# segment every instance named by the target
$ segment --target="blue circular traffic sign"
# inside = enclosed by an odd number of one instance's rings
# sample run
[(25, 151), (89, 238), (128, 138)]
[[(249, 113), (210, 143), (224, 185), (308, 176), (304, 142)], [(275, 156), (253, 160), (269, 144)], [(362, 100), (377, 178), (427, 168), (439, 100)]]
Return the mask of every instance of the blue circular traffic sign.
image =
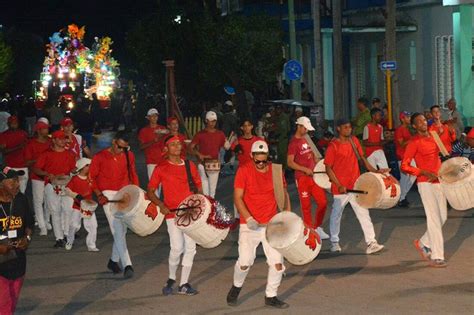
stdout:
[(296, 60), (290, 60), (284, 64), (284, 70), (286, 77), (290, 80), (300, 80), (302, 77), (303, 73), (303, 69), (301, 63)]

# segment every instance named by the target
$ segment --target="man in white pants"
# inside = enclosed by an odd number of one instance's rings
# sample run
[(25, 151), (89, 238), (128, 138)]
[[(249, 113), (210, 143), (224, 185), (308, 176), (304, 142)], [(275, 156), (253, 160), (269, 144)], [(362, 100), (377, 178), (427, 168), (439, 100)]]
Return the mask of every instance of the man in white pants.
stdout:
[[(283, 264), (283, 256), (275, 249), (270, 246), (265, 238), (266, 225), (277, 212), (277, 206), (272, 175), (273, 169), (268, 160), (268, 146), (265, 141), (260, 140), (253, 143), (251, 148), (252, 156), (252, 161), (238, 167), (234, 184), (234, 202), (240, 214), (239, 249), (239, 257), (234, 268), (233, 284), (227, 296), (227, 302), (229, 306), (237, 305), (238, 296), (251, 267), (255, 260), (257, 247), (262, 244), (269, 268), (265, 296), (265, 305), (277, 308), (289, 308), (288, 304), (277, 298), (277, 291), (282, 279), (285, 268)], [(290, 199), (285, 187), (285, 202), (284, 211), (291, 211)], [(282, 176), (283, 183), (286, 188), (286, 182)]]
[(388, 168), (388, 165), (383, 148), (385, 142), (383, 132), (383, 127), (379, 124), (382, 119), (382, 111), (378, 108), (372, 108), (370, 111), (371, 117), (371, 121), (364, 127), (363, 132), (363, 142), (365, 149), (367, 160), (372, 166), (376, 169)]
[[(42, 122), (40, 119), (34, 126), (34, 130), (36, 133), (36, 137), (29, 140), (26, 146), (24, 154), (25, 154), (25, 164), (31, 169), (41, 154), (50, 149), (52, 143), (49, 137), (49, 123), (44, 117)], [(30, 172), (31, 176), (33, 204), (35, 215), (40, 231), (40, 236), (47, 236), (47, 231), (52, 229), (50, 222), (50, 213), (43, 207), (44, 197), (44, 190), (45, 184), (43, 179), (38, 176), (33, 172)]]
[(352, 135), (352, 127), (350, 122), (344, 118), (337, 121), (338, 137), (333, 140), (329, 143), (324, 162), (326, 166), (326, 171), (332, 183), (331, 190), (334, 196), (333, 204), (330, 219), (330, 228), (331, 252), (341, 252), (341, 248), (339, 244), (339, 236), (341, 220), (343, 211), (348, 202), (350, 203), (363, 230), (365, 241), (367, 245), (366, 254), (372, 254), (380, 251), (385, 247), (376, 241), (374, 227), (370, 217), (368, 209), (361, 207), (356, 201), (355, 197), (352, 193), (348, 193), (348, 190), (353, 189), (355, 183), (360, 174), (356, 150), (368, 170), (372, 172), (388, 172), (388, 169), (375, 170), (364, 156), (362, 148), (357, 138)]
[(33, 172), (38, 176), (44, 178), (45, 182), (45, 202), (51, 213), (52, 217), (53, 229), (56, 241), (54, 247), (57, 248), (64, 247), (65, 243), (64, 239), (65, 235), (64, 226), (68, 224), (70, 212), (66, 202), (65, 189), (65, 185), (61, 185), (60, 178), (68, 176), (75, 167), (75, 159), (73, 154), (69, 151), (65, 149), (66, 141), (66, 137), (62, 129), (52, 133), (52, 141), (53, 145), (51, 149), (41, 154), (33, 167)]
[[(401, 171), (401, 162), (403, 158), (406, 148), (412, 136), (409, 129), (411, 113), (404, 111), (399, 114), (399, 117), (401, 124), (398, 128), (396, 128), (394, 137), (395, 139), (396, 155), (398, 160), (398, 164), (400, 171), (400, 190), (401, 188), (400, 200), (398, 204), (399, 207), (408, 207), (409, 203), (406, 197), (416, 179), (416, 176), (412, 176)], [(416, 165), (415, 160), (411, 160), (411, 165), (415, 167)]]
[(225, 148), (227, 151), (230, 147), (230, 143), (226, 139), (224, 133), (216, 128), (217, 122), (217, 114), (212, 111), (207, 112), (205, 117), (206, 127), (195, 135), (190, 145), (190, 152), (196, 155), (199, 161), (198, 170), (201, 178), (203, 189), (203, 193), (212, 197), (213, 199), (215, 196), (219, 175), (219, 170), (214, 170), (206, 171), (205, 167), (206, 161), (212, 160), (215, 161), (219, 161), (219, 153), (221, 148)]
[[(182, 268), (180, 282), (177, 293), (184, 295), (194, 295), (199, 292), (193, 288), (189, 282), (189, 278), (196, 252), (196, 242), (176, 226), (175, 221), (175, 213), (168, 210), (177, 208), (182, 201), (189, 196), (195, 193), (202, 193), (202, 189), (201, 180), (196, 167), (193, 163), (182, 159), (181, 150), (183, 149), (181, 138), (177, 135), (170, 135), (164, 139), (164, 151), (167, 157), (165, 161), (157, 166), (154, 171), (148, 185), (148, 197), (155, 205), (159, 206), (161, 212), (166, 215), (166, 221), (168, 232), (170, 239), (169, 268), (169, 274), (168, 279), (162, 290), (164, 296), (169, 295), (173, 293), (177, 270), (181, 260)], [(164, 194), (164, 198), (162, 202), (156, 195), (156, 190), (162, 184)], [(189, 183), (188, 172), (190, 173), (192, 184)]]
[[(135, 167), (135, 156), (129, 149), (129, 139), (127, 133), (120, 131), (115, 135), (111, 146), (101, 151), (94, 156), (90, 165), (89, 176), (92, 181), (92, 186), (100, 205), (102, 205), (107, 218), (112, 235), (114, 239), (112, 254), (107, 266), (114, 274), (120, 273), (123, 269), (125, 278), (129, 278), (133, 277), (134, 272), (127, 246), (126, 239), (127, 228), (121, 218), (117, 218), (112, 210), (109, 200), (113, 200), (117, 192), (122, 188), (130, 184), (138, 185), (139, 183)], [(118, 265), (120, 261), (122, 268)]]
[[(401, 166), (402, 171), (417, 177), (417, 184), (425, 212), (427, 223), (427, 230), (421, 238), (414, 241), (414, 245), (424, 260), (428, 260), (432, 267), (442, 268), (447, 266), (444, 256), (444, 244), (442, 228), (447, 219), (447, 201), (437, 177), (438, 172), (441, 166), (441, 161), (439, 157), (439, 149), (433, 138), (429, 133), (426, 119), (422, 114), (414, 113), (411, 117), (411, 123), (417, 133), (411, 140), (406, 149)], [(416, 167), (411, 166), (410, 162), (414, 159), (416, 162)]]

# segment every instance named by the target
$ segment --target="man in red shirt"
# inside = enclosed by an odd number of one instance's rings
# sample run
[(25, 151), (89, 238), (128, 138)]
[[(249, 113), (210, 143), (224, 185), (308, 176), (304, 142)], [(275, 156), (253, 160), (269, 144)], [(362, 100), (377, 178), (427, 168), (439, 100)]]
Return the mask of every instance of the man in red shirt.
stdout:
[(231, 149), (237, 157), (239, 165), (242, 165), (248, 162), (252, 161), (251, 153), (250, 151), (253, 144), (254, 143), (259, 140), (264, 141), (264, 139), (260, 137), (253, 135), (253, 125), (250, 119), (246, 118), (241, 121), (240, 128), (242, 132), (242, 136), (238, 137), (231, 145)]
[(325, 158), (326, 171), (332, 183), (331, 190), (333, 194), (333, 204), (330, 218), (331, 252), (340, 252), (341, 248), (339, 244), (339, 239), (340, 225), (343, 211), (348, 202), (350, 203), (362, 228), (367, 246), (366, 254), (372, 254), (380, 251), (385, 247), (376, 241), (374, 228), (369, 213), (368, 209), (361, 207), (357, 202), (354, 195), (346, 191), (349, 189), (353, 189), (354, 185), (360, 174), (358, 162), (358, 158), (355, 152), (356, 149), (358, 154), (364, 163), (367, 169), (372, 172), (387, 172), (387, 169), (375, 170), (364, 156), (363, 151), (358, 139), (352, 135), (352, 127), (350, 122), (345, 119), (340, 119), (337, 124), (338, 137), (331, 142), (328, 147)]
[[(397, 156), (399, 169), (401, 169), (401, 163), (406, 148), (412, 136), (409, 129), (411, 113), (404, 111), (399, 114), (399, 117), (401, 124), (395, 131), (394, 140), (395, 138), (396, 156)], [(401, 188), (400, 200), (398, 204), (399, 207), (408, 207), (409, 203), (406, 197), (416, 179), (416, 176), (411, 176), (403, 172), (400, 172), (400, 190)], [(412, 166), (416, 166), (414, 159), (412, 162)]]
[(160, 163), (163, 159), (162, 155), (163, 145), (162, 141), (165, 135), (170, 132), (165, 127), (158, 124), (158, 120), (159, 114), (155, 107), (148, 110), (146, 118), (149, 122), (149, 125), (141, 129), (138, 134), (138, 139), (140, 143), (140, 149), (144, 150), (146, 161), (148, 178), (150, 178), (156, 165)]
[(129, 139), (127, 134), (122, 131), (118, 131), (115, 135), (111, 146), (101, 151), (94, 156), (90, 165), (89, 176), (92, 181), (92, 186), (94, 191), (98, 198), (99, 204), (102, 205), (107, 218), (112, 235), (114, 239), (112, 254), (107, 266), (114, 274), (120, 273), (122, 270), (119, 265), (119, 260), (124, 270), (124, 277), (127, 278), (133, 277), (134, 272), (126, 243), (126, 236), (127, 228), (121, 219), (116, 217), (108, 201), (113, 199), (116, 193), (122, 188), (130, 184), (139, 185), (138, 177), (136, 172), (135, 163), (135, 156), (129, 149)]
[(430, 109), (431, 113), (433, 117), (433, 123), (429, 127), (428, 131), (433, 131), (437, 132), (442, 142), (448, 151), (451, 155), (452, 149), (452, 144), (456, 139), (457, 135), (455, 130), (451, 124), (442, 123), (441, 118), (441, 111), (439, 105), (433, 105)]
[(33, 168), (33, 172), (38, 176), (43, 178), (45, 182), (45, 203), (51, 212), (54, 234), (56, 239), (55, 248), (63, 247), (65, 234), (64, 228), (68, 225), (69, 208), (67, 205), (67, 201), (63, 191), (63, 187), (55, 184), (55, 180), (61, 177), (69, 176), (71, 172), (75, 167), (75, 158), (73, 154), (65, 148), (66, 144), (66, 136), (62, 130), (53, 132), (52, 137), (53, 145), (51, 149), (41, 154), (37, 160)]
[(73, 133), (74, 129), (74, 123), (72, 119), (68, 117), (64, 117), (60, 122), (61, 128), (64, 132), (66, 136), (67, 141), (66, 142), (66, 149), (71, 151), (75, 156), (76, 160), (82, 158), (84, 154), (87, 158), (92, 158), (92, 153), (86, 143), (83, 139), (81, 135)]
[[(169, 266), (169, 277), (166, 284), (162, 290), (164, 295), (169, 295), (173, 293), (173, 287), (176, 281), (176, 273), (183, 254), (180, 285), (178, 289), (178, 294), (189, 295), (194, 295), (198, 293), (188, 282), (193, 263), (193, 260), (196, 253), (196, 244), (194, 240), (188, 236), (176, 226), (174, 218), (176, 214), (168, 210), (170, 209), (177, 208), (182, 201), (189, 196), (195, 193), (202, 193), (202, 186), (200, 177), (196, 166), (191, 162), (183, 160), (181, 156), (182, 145), (180, 137), (176, 135), (170, 135), (164, 139), (164, 150), (166, 154), (166, 159), (156, 167), (148, 185), (148, 198), (159, 207), (161, 212), (166, 215), (166, 222), (170, 241)], [(156, 195), (156, 191), (161, 184), (163, 188), (164, 198), (162, 202)], [(189, 163), (189, 170), (195, 187), (189, 187), (186, 163)]]
[[(418, 189), (426, 215), (427, 223), (427, 230), (423, 236), (419, 239), (414, 241), (414, 245), (424, 259), (429, 261), (431, 267), (446, 267), (447, 263), (444, 259), (444, 250), (442, 228), (447, 219), (447, 201), (437, 177), (441, 164), (439, 156), (440, 151), (436, 143), (433, 138), (429, 133), (426, 119), (421, 113), (414, 113), (411, 117), (411, 123), (417, 133), (411, 140), (406, 149), (401, 166), (402, 171), (417, 177), (417, 183)], [(409, 165), (413, 159), (416, 161), (416, 167)]]
[[(311, 148), (304, 137), (308, 132), (315, 130), (308, 117), (302, 116), (296, 122), (297, 128), (294, 136), (291, 140), (289, 145), (288, 152), (287, 164), (291, 169), (295, 170), (295, 178), (304, 221), (307, 226), (314, 228), (322, 239), (329, 239), (329, 235), (325, 233), (321, 226), (326, 211), (327, 201), (325, 191), (314, 182), (313, 177), (313, 171), (318, 161)], [(312, 219), (312, 213), (311, 196), (317, 204), (317, 210), (315, 216), (315, 220)]]
[(25, 175), (19, 176), (20, 190), (24, 195), (27, 186), (28, 178), (28, 169), (25, 162), (24, 152), (28, 139), (28, 134), (19, 128), (19, 122), (17, 116), (11, 115), (7, 121), (9, 128), (8, 130), (0, 134), (0, 149), (4, 156), (4, 164), (14, 170), (19, 171), (23, 171)]
[(204, 165), (207, 160), (219, 160), (219, 153), (223, 146), (226, 150), (230, 148), (230, 144), (226, 139), (224, 133), (216, 128), (217, 120), (217, 114), (212, 111), (207, 112), (205, 117), (206, 127), (195, 135), (190, 146), (190, 151), (198, 157), (199, 162), (198, 169), (202, 182), (204, 195), (208, 195), (214, 198), (219, 177), (219, 171), (206, 171)]
[[(34, 131), (36, 132), (36, 137), (29, 140), (26, 146), (24, 154), (25, 162), (26, 166), (31, 169), (40, 155), (50, 149), (52, 143), (49, 137), (49, 126), (48, 122), (38, 120), (34, 127)], [(44, 209), (43, 205), (44, 199), (44, 192), (45, 184), (44, 180), (37, 175), (32, 170), (30, 173), (32, 187), (33, 205), (36, 219), (40, 230), (40, 236), (47, 236), (47, 231), (52, 229), (50, 222), (50, 213)]]
[[(268, 160), (268, 146), (265, 141), (255, 141), (251, 149), (253, 161), (240, 166), (237, 171), (234, 184), (234, 202), (240, 214), (239, 249), (239, 257), (235, 265), (234, 271), (233, 284), (227, 296), (228, 305), (235, 306), (242, 287), (256, 256), (256, 250), (261, 242), (269, 267), (265, 296), (265, 305), (277, 308), (288, 308), (288, 304), (279, 300), (277, 296), (277, 291), (282, 279), (285, 268), (283, 264), (283, 256), (268, 244), (265, 237), (266, 225), (277, 212), (277, 203), (274, 192), (272, 173), (272, 166)], [(292, 211), (288, 193), (285, 188), (285, 211)], [(281, 178), (286, 189), (286, 183), (283, 177)]]
[[(190, 140), (187, 140), (187, 137), (179, 132), (179, 122), (177, 117), (172, 116), (167, 119), (167, 127), (169, 131), (169, 135), (177, 136), (180, 140), (182, 148), (181, 151), (181, 157), (183, 160), (186, 159), (187, 149), (187, 143), (185, 142), (190, 142)], [(163, 149), (165, 147), (164, 143), (163, 145)], [(165, 137), (164, 136), (163, 140), (167, 138)]]
[(371, 116), (371, 121), (364, 127), (363, 134), (363, 144), (365, 148), (366, 156), (369, 163), (375, 168), (388, 168), (388, 165), (383, 148), (385, 142), (383, 134), (383, 128), (380, 124), (382, 117), (382, 111), (378, 108), (372, 108), (370, 112)]

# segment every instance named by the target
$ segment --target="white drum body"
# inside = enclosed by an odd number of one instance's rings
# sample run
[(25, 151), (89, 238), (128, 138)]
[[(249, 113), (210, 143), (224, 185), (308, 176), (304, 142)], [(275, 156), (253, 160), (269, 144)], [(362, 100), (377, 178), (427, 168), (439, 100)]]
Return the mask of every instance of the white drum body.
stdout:
[(213, 248), (218, 246), (228, 235), (230, 228), (220, 229), (208, 223), (209, 216), (211, 215), (211, 209), (212, 205), (210, 201), (206, 196), (199, 194), (193, 194), (184, 199), (177, 208), (182, 208), (195, 207), (194, 209), (184, 210), (180, 210), (176, 212), (175, 223), (179, 229), (194, 240), (199, 245), (205, 248)]
[[(328, 190), (331, 188), (331, 183), (329, 177), (326, 173), (320, 173), (316, 174), (313, 174), (313, 179), (316, 184), (322, 188)], [(313, 171), (316, 172), (326, 172), (326, 169), (324, 163), (324, 159), (321, 159), (316, 165)]]
[(360, 190), (367, 191), (367, 194), (356, 194), (356, 200), (359, 205), (367, 209), (388, 209), (394, 207), (399, 202), (401, 190), (399, 183), (394, 177), (389, 174), (382, 174), (370, 172), (366, 172), (358, 178), (354, 186), (354, 190)]
[(466, 210), (474, 208), (474, 165), (472, 165), (469, 159), (462, 157), (454, 157), (442, 163), (439, 173), (439, 178), (442, 189), (450, 205), (457, 210)]
[(117, 217), (120, 217), (127, 226), (135, 233), (140, 236), (147, 236), (155, 232), (161, 225), (164, 219), (164, 215), (160, 211), (159, 207), (158, 207), (146, 198), (146, 193), (140, 187), (133, 185), (127, 185), (118, 191), (114, 197), (114, 200), (121, 200), (121, 202), (116, 202), (112, 203), (112, 209)]
[(314, 260), (321, 250), (322, 243), (319, 235), (315, 230), (304, 225), (303, 221), (299, 216), (292, 212), (286, 211), (278, 213), (271, 219), (266, 228), (266, 237), (267, 241), (272, 247), (278, 251), (293, 265), (303, 265), (309, 263)]
[(52, 185), (54, 190), (56, 193), (57, 194), (61, 196), (65, 196), (66, 194), (65, 190), (66, 186), (69, 182), (71, 178), (70, 176), (65, 175), (63, 176), (59, 176), (55, 178), (51, 181), (51, 185)]
[(97, 202), (96, 202), (92, 200), (87, 200), (83, 199), (85, 200), (81, 200), (80, 205), (80, 209), (82, 218), (87, 219), (91, 218), (96, 209), (98, 205)]

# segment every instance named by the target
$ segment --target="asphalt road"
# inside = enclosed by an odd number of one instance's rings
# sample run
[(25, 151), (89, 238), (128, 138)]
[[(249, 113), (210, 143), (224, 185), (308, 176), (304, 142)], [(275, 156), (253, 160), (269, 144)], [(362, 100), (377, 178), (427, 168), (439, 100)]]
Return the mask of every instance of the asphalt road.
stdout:
[[(424, 212), (417, 192), (411, 192), (408, 199), (413, 202), (409, 209), (372, 210), (371, 214), (378, 241), (387, 247), (380, 255), (366, 256), (362, 231), (351, 208), (347, 206), (342, 219), (341, 236), (342, 254), (330, 254), (328, 241), (324, 241), (320, 254), (312, 263), (300, 267), (286, 263), (287, 270), (279, 290), (279, 296), (291, 306), (285, 310), (275, 310), (264, 307), (265, 284), (268, 269), (261, 249), (241, 292), (238, 307), (228, 307), (225, 301), (226, 295), (232, 284), (233, 268), (238, 255), (237, 248), (238, 231), (232, 232), (222, 244), (214, 249), (198, 249), (190, 279), (191, 284), (201, 292), (193, 297), (176, 295), (162, 296), (161, 289), (167, 279), (169, 242), (165, 224), (153, 235), (143, 238), (129, 232), (127, 240), (135, 271), (135, 277), (125, 281), (121, 275), (114, 275), (107, 271), (106, 265), (111, 253), (112, 238), (102, 210), (98, 210), (99, 231), (97, 245), (101, 251), (97, 253), (87, 252), (84, 229), (80, 230), (81, 238), (77, 240), (72, 251), (52, 248), (55, 239), (51, 233), (46, 237), (36, 236), (29, 249), (27, 274), (17, 310), (18, 314), (198, 314), (227, 314), (240, 313), (263, 314), (315, 314), (320, 313), (343, 314), (474, 314), (474, 262), (473, 211), (449, 211), (448, 220), (444, 227), (445, 251), (448, 267), (444, 269), (430, 268), (419, 256), (412, 244), (413, 240), (420, 237), (426, 228)], [(224, 205), (231, 206), (233, 176), (220, 178), (217, 197)], [(137, 153), (137, 165), (143, 186), (146, 182), (146, 173), (143, 155)], [(294, 211), (300, 213), (295, 187), (292, 183), (289, 187)], [(107, 145), (110, 138), (106, 133), (97, 140), (97, 148)], [(329, 209), (324, 226), (328, 230)]]

